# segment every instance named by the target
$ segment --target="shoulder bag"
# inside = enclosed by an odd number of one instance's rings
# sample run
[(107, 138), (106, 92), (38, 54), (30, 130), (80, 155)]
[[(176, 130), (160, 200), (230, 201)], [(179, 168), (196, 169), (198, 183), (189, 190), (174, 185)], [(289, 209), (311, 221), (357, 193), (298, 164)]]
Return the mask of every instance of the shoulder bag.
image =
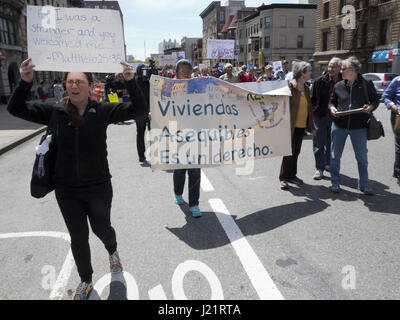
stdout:
[[(385, 136), (384, 129), (382, 123), (374, 117), (373, 113), (371, 111), (370, 118), (367, 122), (367, 140), (375, 140)], [(366, 80), (362, 78), (363, 86), (365, 97), (368, 103), (370, 105), (370, 101), (367, 89), (367, 84)]]

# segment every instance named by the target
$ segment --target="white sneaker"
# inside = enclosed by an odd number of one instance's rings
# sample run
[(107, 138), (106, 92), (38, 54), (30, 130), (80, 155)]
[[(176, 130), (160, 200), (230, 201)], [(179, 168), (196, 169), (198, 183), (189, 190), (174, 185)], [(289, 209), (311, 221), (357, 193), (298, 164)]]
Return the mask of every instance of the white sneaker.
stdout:
[(313, 178), (315, 180), (321, 180), (323, 177), (323, 171), (321, 170), (317, 170), (314, 175)]

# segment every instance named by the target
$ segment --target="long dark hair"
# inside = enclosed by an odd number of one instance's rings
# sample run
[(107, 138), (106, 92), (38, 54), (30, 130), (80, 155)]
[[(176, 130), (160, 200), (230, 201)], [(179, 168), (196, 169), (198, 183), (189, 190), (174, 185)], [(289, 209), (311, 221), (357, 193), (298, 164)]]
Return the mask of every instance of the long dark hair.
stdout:
[[(84, 124), (84, 120), (82, 116), (79, 113), (76, 107), (71, 103), (70, 98), (69, 96), (65, 96), (61, 101), (66, 109), (69, 115), (70, 115), (71, 121), (69, 124), (71, 126), (81, 126)], [(84, 73), (90, 86), (93, 82), (93, 78), (92, 73), (88, 73), (86, 72)], [(66, 89), (66, 83), (69, 72), (65, 72), (63, 75), (63, 85), (65, 91)]]

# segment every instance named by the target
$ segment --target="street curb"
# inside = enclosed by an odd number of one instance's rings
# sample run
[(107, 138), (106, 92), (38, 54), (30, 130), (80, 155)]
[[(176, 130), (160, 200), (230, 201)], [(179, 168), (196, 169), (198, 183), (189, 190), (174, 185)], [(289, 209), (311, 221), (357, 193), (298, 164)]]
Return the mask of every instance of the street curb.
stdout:
[(44, 126), (27, 135), (24, 137), (17, 139), (4, 147), (0, 148), (0, 155), (1, 155), (23, 143), (27, 141), (45, 131), (46, 131), (47, 126)]

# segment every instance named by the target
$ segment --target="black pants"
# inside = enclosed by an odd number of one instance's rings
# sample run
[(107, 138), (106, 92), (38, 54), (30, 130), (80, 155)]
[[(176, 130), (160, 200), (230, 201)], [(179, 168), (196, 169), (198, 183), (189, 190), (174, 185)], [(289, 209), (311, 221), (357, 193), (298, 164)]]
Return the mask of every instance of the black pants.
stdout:
[(56, 198), (71, 238), (71, 248), (81, 281), (88, 283), (92, 281), (93, 270), (91, 264), (91, 257), (89, 243), (89, 235), (88, 218), (93, 232), (97, 236), (98, 236), (105, 246), (110, 256), (116, 251), (117, 247), (116, 234), (111, 224), (110, 217), (111, 205), (113, 194), (111, 182), (107, 182), (99, 185), (79, 188), (56, 188), (55, 191)]
[[(394, 171), (393, 175), (399, 178), (400, 178), (400, 135), (398, 135), (394, 134), (395, 150), (395, 154)], [(396, 115), (395, 113), (391, 112), (391, 119), (392, 129), (394, 126)]]
[(146, 127), (147, 125), (149, 131), (150, 129), (150, 122), (147, 118), (147, 120), (136, 120), (137, 132), (137, 140), (136, 138), (137, 146), (137, 150), (139, 158), (140, 159), (145, 159), (145, 134)]
[(186, 171), (188, 172), (189, 180), (189, 186), (188, 190), (189, 196), (189, 207), (194, 206), (198, 206), (199, 202), (200, 193), (200, 189), (201, 169), (195, 168), (197, 169), (180, 169), (174, 170), (173, 176), (174, 188), (174, 193), (181, 196), (183, 193), (185, 182)]
[(292, 138), (292, 155), (283, 157), (280, 174), (279, 179), (281, 181), (285, 180), (289, 180), (297, 176), (297, 165), (298, 157), (300, 153), (304, 134), (305, 132), (305, 128), (295, 128)]

